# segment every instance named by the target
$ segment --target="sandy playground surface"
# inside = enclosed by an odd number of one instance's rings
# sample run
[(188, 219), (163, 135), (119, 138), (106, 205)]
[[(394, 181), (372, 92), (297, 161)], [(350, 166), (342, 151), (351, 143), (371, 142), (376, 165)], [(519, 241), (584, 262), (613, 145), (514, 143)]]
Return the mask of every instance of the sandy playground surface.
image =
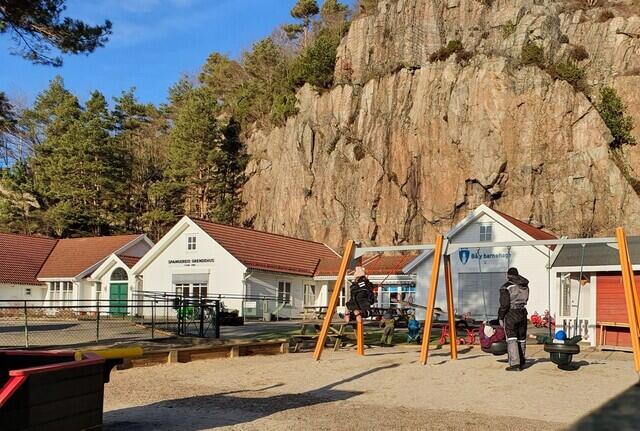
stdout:
[(367, 357), (357, 357), (353, 350), (336, 352), (326, 349), (321, 362), (313, 362), (310, 353), (197, 361), (185, 364), (164, 365), (113, 372), (111, 382), (105, 388), (105, 430), (178, 430), (183, 431), (220, 430), (360, 430), (364, 429), (439, 430), (549, 430), (566, 429), (581, 418), (638, 382), (629, 354), (625, 356), (591, 354), (577, 359), (580, 369), (571, 372), (558, 370), (541, 351), (535, 355), (527, 371), (507, 373), (502, 358), (483, 354), (478, 348), (469, 349), (455, 361), (450, 361), (448, 350), (431, 350), (429, 366), (418, 365), (418, 349), (414, 346), (399, 346), (391, 349), (375, 348), (367, 351)]

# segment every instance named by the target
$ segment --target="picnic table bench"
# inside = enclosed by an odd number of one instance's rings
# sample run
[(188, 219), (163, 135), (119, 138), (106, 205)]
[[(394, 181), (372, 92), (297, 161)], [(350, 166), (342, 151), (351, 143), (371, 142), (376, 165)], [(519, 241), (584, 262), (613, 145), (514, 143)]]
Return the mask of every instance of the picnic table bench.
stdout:
[[(335, 321), (330, 324), (327, 336), (326, 343), (333, 346), (335, 352), (337, 351), (347, 339), (353, 339), (354, 345), (356, 336), (353, 323), (346, 323), (342, 321)], [(306, 321), (301, 324), (300, 335), (294, 335), (290, 337), (290, 342), (293, 346), (293, 352), (297, 353), (304, 343), (317, 342), (322, 324), (322, 320), (316, 320), (314, 321)]]

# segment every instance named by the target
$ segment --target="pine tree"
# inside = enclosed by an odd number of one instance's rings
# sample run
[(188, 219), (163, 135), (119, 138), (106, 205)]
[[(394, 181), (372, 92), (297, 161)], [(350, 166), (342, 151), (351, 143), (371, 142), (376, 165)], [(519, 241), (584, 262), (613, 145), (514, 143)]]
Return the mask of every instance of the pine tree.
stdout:
[(237, 136), (237, 130), (234, 126), (226, 127), (222, 124), (216, 99), (205, 87), (194, 89), (185, 99), (176, 117), (171, 134), (168, 175), (162, 190), (169, 193), (179, 192), (182, 198), (184, 213), (195, 217), (231, 223), (237, 215), (239, 207), (239, 199), (237, 189), (244, 167), (241, 154), (242, 146)]
[(129, 157), (130, 173), (127, 183), (128, 187), (123, 193), (127, 206), (127, 219), (126, 230), (136, 232), (144, 231), (155, 240), (159, 239), (176, 220), (177, 216), (170, 208), (180, 207), (180, 204), (171, 193), (162, 193), (161, 186), (164, 179), (164, 172), (167, 167), (168, 123), (165, 113), (150, 104), (141, 104), (136, 98), (133, 88), (115, 99), (116, 104), (113, 113), (116, 125), (116, 135), (122, 149)]
[(49, 52), (56, 49), (63, 53), (79, 54), (93, 52), (96, 48), (104, 46), (111, 32), (111, 22), (107, 20), (102, 25), (91, 26), (79, 20), (60, 16), (65, 9), (65, 0), (22, 0), (18, 1), (0, 1), (0, 34), (9, 32), (16, 44), (13, 52), (37, 64), (43, 64), (57, 66), (62, 65), (62, 60), (60, 56), (53, 57), (49, 56)]

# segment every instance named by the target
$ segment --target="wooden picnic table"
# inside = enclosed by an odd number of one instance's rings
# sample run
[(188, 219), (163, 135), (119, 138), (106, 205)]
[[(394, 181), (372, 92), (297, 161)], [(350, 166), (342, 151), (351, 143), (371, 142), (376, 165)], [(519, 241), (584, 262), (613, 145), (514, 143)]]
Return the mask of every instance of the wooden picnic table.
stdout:
[[(301, 346), (306, 342), (317, 341), (323, 321), (321, 320), (316, 320), (312, 321), (305, 321), (301, 323), (300, 335), (293, 335), (291, 338), (291, 342), (294, 346), (293, 351), (294, 353), (298, 352)], [(355, 330), (352, 323), (346, 323), (343, 321), (335, 321), (330, 324), (326, 342), (333, 344), (334, 351), (338, 350), (348, 335), (352, 335), (355, 341)], [(348, 333), (347, 331), (348, 327), (352, 330)]]

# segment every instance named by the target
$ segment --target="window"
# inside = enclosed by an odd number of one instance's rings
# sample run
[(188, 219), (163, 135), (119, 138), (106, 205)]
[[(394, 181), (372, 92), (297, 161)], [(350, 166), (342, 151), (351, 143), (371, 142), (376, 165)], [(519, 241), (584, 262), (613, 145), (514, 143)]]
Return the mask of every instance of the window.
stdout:
[(277, 297), (278, 303), (283, 304), (290, 304), (291, 296), (291, 282), (286, 282), (280, 281), (278, 284), (278, 288)]
[(480, 241), (492, 241), (492, 225), (488, 224), (484, 225), (480, 225)]
[(119, 267), (114, 270), (111, 275), (111, 281), (127, 281), (128, 277), (127, 273), (123, 268)]
[(187, 237), (187, 250), (190, 251), (195, 251), (196, 249), (196, 242), (197, 238), (195, 235), (191, 235)]
[(192, 286), (192, 295), (195, 297), (206, 297), (207, 295), (207, 283), (193, 283)]
[(304, 287), (304, 305), (307, 306), (311, 306), (315, 305), (316, 296), (315, 293), (315, 285), (311, 284), (305, 284)]
[(95, 285), (96, 293), (101, 293), (102, 289), (101, 286), (101, 282), (95, 282)]
[(178, 296), (185, 297), (189, 297), (190, 287), (191, 286), (187, 283), (178, 283), (180, 284), (175, 284), (175, 289), (177, 297)]
[(31, 296), (32, 292), (32, 289), (30, 288), (25, 288), (25, 296)]

